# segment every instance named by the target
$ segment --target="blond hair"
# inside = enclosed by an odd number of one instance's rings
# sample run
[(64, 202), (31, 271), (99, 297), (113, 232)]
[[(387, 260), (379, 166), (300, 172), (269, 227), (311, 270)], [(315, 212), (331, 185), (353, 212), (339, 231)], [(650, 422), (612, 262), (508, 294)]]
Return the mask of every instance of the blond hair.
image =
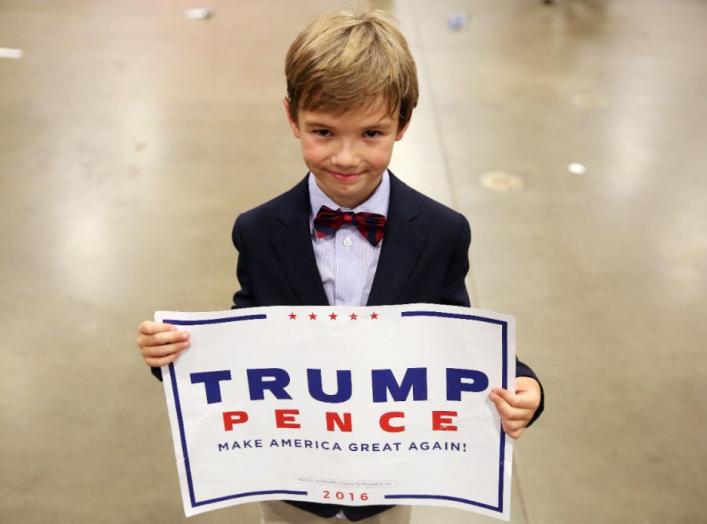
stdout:
[(390, 19), (381, 11), (376, 10), (357, 15), (343, 11), (322, 14), (300, 33), (291, 45), (287, 54), (285, 67), (290, 116), (296, 123), (299, 110), (319, 110), (340, 113), (370, 106), (382, 99), (389, 114), (394, 115), (399, 108), (399, 129), (403, 128), (409, 120), (418, 100), (418, 89), (416, 67), (405, 38)]

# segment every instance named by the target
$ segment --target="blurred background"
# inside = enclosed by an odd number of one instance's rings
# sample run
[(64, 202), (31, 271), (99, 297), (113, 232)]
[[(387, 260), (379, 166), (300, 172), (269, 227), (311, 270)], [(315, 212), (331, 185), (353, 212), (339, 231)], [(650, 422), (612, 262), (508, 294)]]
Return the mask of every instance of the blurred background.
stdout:
[[(180, 0), (0, 0), (0, 327), (0, 521), (4, 523), (87, 522), (184, 522), (174, 457), (161, 385), (151, 377), (135, 346), (135, 327), (157, 309), (215, 310), (228, 308), (237, 285), (230, 233), (235, 215), (289, 188), (305, 174), (298, 143), (290, 135), (283, 112), (285, 52), (294, 36), (319, 12), (340, 7), (377, 7), (394, 14), (409, 41), (419, 67), (422, 97), (406, 138), (397, 145), (391, 169), (409, 184), (465, 213), (472, 225), (470, 289), (477, 306), (517, 316), (519, 353), (541, 376), (547, 396), (545, 416), (515, 445), (513, 523), (706, 523), (703, 501), (707, 488), (705, 387), (707, 383), (707, 230), (706, 226), (707, 2), (700, 0), (466, 0), (351, 2), (303, 0), (215, 1), (203, 5)], [(413, 510), (414, 524), (494, 522), (465, 512), (426, 507)], [(258, 523), (258, 506), (246, 505), (191, 518), (194, 523)], [(185, 9), (212, 7), (207, 19), (188, 19)]]

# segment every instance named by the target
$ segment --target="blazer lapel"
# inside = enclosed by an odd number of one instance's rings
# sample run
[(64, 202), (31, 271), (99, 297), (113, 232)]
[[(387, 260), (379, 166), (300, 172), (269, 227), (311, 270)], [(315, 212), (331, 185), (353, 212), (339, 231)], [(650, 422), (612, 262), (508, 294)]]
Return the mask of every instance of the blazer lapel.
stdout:
[(388, 305), (396, 303), (397, 298), (416, 264), (425, 242), (425, 236), (419, 229), (414, 227), (414, 222), (419, 214), (414, 191), (406, 185), (391, 173), (390, 199), (385, 233), (377, 268), (368, 301), (368, 305)]
[(286, 201), (277, 217), (282, 225), (281, 231), (273, 237), (271, 244), (278, 260), (300, 302), (301, 305), (328, 305), (328, 300), (323, 287), (313, 251), (309, 221), (310, 206), (307, 177), (290, 191), (290, 197)]

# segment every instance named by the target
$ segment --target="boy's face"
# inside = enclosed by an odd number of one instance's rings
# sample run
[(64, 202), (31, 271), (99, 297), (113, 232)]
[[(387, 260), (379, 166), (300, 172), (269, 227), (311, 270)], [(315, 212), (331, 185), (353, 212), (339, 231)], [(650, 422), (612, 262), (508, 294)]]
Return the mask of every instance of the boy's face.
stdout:
[(295, 137), (300, 139), (304, 160), (323, 192), (341, 207), (353, 208), (365, 201), (376, 189), (391, 159), (394, 143), (402, 138), (407, 127), (398, 130), (398, 115), (389, 115), (383, 102), (376, 104), (369, 108), (338, 114), (314, 110), (300, 110), (296, 122), (291, 119), (288, 109), (289, 102), (285, 101), (285, 109)]

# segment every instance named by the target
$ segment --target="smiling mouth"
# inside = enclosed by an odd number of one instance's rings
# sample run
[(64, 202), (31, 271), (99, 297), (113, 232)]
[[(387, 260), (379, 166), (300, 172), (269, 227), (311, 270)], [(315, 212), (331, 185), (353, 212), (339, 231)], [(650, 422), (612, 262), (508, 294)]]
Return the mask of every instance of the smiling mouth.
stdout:
[(340, 181), (351, 182), (357, 180), (363, 173), (345, 173), (329, 172), (334, 178)]

